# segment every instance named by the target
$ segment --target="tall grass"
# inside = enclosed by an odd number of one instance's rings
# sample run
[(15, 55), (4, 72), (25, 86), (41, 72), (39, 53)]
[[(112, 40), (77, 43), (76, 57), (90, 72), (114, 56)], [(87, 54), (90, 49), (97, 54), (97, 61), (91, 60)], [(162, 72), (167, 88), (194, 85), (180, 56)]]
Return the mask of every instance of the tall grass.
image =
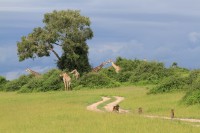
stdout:
[[(121, 88), (94, 90), (83, 90), (67, 92), (56, 92), (36, 93), (20, 94), (12, 92), (7, 93), (1, 92), (0, 95), (0, 132), (5, 133), (76, 133), (122, 133), (162, 133), (199, 133), (200, 129), (199, 127), (195, 127), (190, 124), (182, 122), (158, 119), (149, 119), (137, 114), (136, 111), (139, 106), (143, 107), (145, 114), (161, 115), (168, 116), (170, 108), (175, 108), (175, 117), (187, 117), (200, 118), (199, 112), (200, 106), (197, 105), (186, 107), (178, 102), (184, 94), (180, 93), (151, 95), (146, 95), (147, 90), (145, 88), (127, 87), (119, 87)], [(119, 106), (123, 108), (128, 109), (132, 112), (128, 114), (104, 113), (93, 112), (86, 110), (86, 106), (101, 99), (102, 96), (117, 96), (125, 96), (125, 100)]]

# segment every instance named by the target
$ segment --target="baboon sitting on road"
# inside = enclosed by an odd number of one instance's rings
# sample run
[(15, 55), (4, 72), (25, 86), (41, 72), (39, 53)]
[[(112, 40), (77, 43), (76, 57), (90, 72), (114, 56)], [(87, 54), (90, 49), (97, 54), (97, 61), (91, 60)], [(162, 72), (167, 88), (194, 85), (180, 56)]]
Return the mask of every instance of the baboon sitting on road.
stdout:
[(175, 114), (174, 113), (174, 109), (171, 109), (171, 118), (173, 119)]
[(138, 109), (138, 113), (141, 114), (142, 114), (143, 110), (142, 112), (142, 107), (139, 107)]
[(119, 112), (119, 105), (115, 105), (117, 106), (113, 106), (113, 111), (118, 112)]

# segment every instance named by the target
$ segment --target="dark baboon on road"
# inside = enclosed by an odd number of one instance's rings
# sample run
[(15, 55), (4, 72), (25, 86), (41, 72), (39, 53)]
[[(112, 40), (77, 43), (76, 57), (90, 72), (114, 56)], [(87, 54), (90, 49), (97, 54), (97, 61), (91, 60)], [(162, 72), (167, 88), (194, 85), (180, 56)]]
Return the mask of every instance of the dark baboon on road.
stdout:
[(143, 110), (142, 112), (142, 107), (139, 107), (138, 109), (138, 113), (141, 114), (142, 114)]
[(174, 118), (175, 114), (174, 113), (174, 109), (171, 109), (171, 118)]
[(113, 111), (118, 112), (119, 112), (119, 105), (115, 105), (117, 106), (113, 106)]

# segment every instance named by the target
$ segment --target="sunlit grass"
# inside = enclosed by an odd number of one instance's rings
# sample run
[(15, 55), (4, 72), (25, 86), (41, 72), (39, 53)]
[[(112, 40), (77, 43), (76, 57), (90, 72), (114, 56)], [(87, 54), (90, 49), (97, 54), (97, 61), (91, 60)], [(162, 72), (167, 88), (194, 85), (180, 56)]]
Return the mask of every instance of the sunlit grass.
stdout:
[[(200, 118), (199, 109), (200, 111), (200, 106), (196, 105), (187, 107), (179, 103), (179, 101), (185, 93), (157, 94), (159, 95), (146, 95), (147, 90), (145, 88), (137, 87), (120, 87), (122, 88), (91, 90), (84, 90), (65, 92), (28, 93), (28, 94), (7, 93), (1, 92), (0, 95), (0, 133), (114, 133), (112, 132), (119, 133), (170, 133), (199, 133), (200, 127), (192, 126), (195, 124), (169, 120), (155, 119), (146, 118), (137, 114), (137, 108), (141, 106), (144, 110), (144, 114), (149, 114), (165, 116), (169, 116), (169, 112), (171, 108), (174, 108), (176, 117), (183, 117)], [(102, 96), (122, 96), (126, 99), (120, 103), (120, 107), (128, 109), (132, 112), (127, 114), (107, 113), (94, 112), (86, 110), (86, 106), (98, 101), (100, 101)]]

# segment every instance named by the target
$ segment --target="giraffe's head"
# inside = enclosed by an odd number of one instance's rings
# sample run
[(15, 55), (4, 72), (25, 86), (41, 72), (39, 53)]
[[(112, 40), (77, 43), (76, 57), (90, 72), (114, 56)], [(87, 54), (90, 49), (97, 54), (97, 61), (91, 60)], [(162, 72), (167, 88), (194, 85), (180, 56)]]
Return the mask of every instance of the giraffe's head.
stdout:
[(109, 63), (113, 62), (110, 58), (107, 62)]
[(24, 71), (29, 72), (31, 70), (28, 68)]
[(62, 73), (58, 76), (63, 77), (64, 73)]
[(70, 72), (71, 73), (76, 73), (78, 71), (75, 69)]

